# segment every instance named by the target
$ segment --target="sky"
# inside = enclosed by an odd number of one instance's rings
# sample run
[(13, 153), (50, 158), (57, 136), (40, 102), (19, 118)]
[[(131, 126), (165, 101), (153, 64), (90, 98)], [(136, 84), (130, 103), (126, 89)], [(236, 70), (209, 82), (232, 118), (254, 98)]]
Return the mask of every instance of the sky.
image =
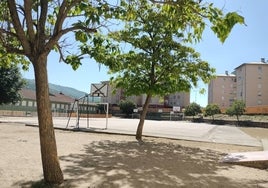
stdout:
[[(235, 25), (229, 36), (224, 43), (221, 43), (214, 33), (208, 28), (204, 32), (202, 40), (193, 46), (201, 55), (202, 60), (209, 62), (210, 66), (216, 68), (216, 74), (224, 74), (226, 70), (231, 73), (235, 68), (244, 63), (255, 61), (260, 61), (261, 58), (266, 58), (268, 61), (268, 17), (267, 13), (268, 5), (268, 0), (207, 0), (209, 2), (213, 2), (215, 6), (222, 9), (225, 12), (229, 12), (236, 11), (245, 18), (245, 25)], [(48, 59), (48, 78), (50, 83), (71, 87), (84, 92), (90, 93), (90, 88), (91, 84), (99, 83), (103, 81), (109, 80), (110, 77), (107, 73), (108, 69), (102, 65), (100, 68), (98, 63), (91, 59), (85, 59), (83, 63), (78, 70), (74, 71), (71, 66), (59, 61), (59, 57), (55, 54), (51, 53)], [(207, 89), (207, 85), (200, 82), (197, 88), (192, 88), (190, 96), (190, 102), (196, 102), (202, 106), (207, 106), (207, 92), (204, 94), (200, 94), (199, 89), (203, 88)], [(34, 79), (34, 75), (32, 66), (30, 66), (29, 70), (21, 72), (23, 77), (29, 79)]]

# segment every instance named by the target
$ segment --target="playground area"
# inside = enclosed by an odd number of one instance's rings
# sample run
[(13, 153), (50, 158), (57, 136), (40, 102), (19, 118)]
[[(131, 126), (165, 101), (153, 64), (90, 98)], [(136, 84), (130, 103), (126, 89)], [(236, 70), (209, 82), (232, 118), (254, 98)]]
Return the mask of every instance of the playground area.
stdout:
[[(190, 122), (146, 121), (144, 129), (144, 144), (140, 145), (135, 139), (134, 135), (138, 120), (133, 120), (110, 118), (107, 125), (104, 119), (98, 121), (95, 126), (92, 118), (88, 123), (87, 119), (80, 119), (78, 132), (77, 120), (72, 119), (67, 127), (67, 118), (55, 118), (54, 123), (60, 162), (65, 177), (65, 181), (62, 187), (110, 187), (115, 188), (128, 187), (132, 188), (141, 187), (238, 187), (268, 187), (268, 171), (255, 168), (224, 163), (220, 162), (223, 157), (232, 152), (259, 151), (263, 149), (261, 140), (267, 138), (268, 129), (256, 128), (241, 128), (225, 126), (215, 126), (203, 124), (191, 124)], [(28, 118), (0, 117), (0, 136), (1, 142), (0, 153), (0, 187), (31, 187), (33, 184), (38, 187), (42, 178), (42, 171), (37, 123), (37, 119), (32, 117)]]

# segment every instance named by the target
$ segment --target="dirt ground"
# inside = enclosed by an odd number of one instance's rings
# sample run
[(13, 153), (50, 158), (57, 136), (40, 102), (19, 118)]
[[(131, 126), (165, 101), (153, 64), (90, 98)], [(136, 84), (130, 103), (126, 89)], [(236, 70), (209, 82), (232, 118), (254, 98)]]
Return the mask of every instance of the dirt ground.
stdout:
[(268, 139), (268, 128), (261, 128), (245, 127), (241, 127), (239, 128), (247, 134), (258, 139), (259, 140), (264, 139)]
[[(64, 175), (66, 181), (59, 187), (98, 188), (152, 188), (179, 187), (195, 187), (202, 188), (210, 187), (215, 188), (219, 187), (223, 188), (242, 187), (268, 187), (268, 170), (262, 170), (254, 168), (228, 164), (219, 162), (226, 154), (231, 152), (250, 151), (260, 150), (260, 148), (211, 143), (151, 138), (144, 138), (144, 144), (140, 144), (135, 140), (134, 136), (123, 136), (104, 134), (98, 134), (56, 130), (56, 134), (59, 158)], [(42, 172), (39, 143), (38, 128), (34, 127), (28, 127), (21, 124), (12, 124), (0, 123), (0, 184), (2, 188), (17, 187), (43, 187), (41, 182), (42, 178)], [(259, 139), (268, 138), (268, 129), (254, 128), (241, 128), (246, 133)]]

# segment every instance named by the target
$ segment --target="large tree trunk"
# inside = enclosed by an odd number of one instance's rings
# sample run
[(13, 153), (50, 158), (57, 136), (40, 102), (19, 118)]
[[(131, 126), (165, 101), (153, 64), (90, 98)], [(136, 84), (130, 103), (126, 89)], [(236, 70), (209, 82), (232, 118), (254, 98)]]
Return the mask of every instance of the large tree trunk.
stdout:
[(151, 95), (147, 95), (145, 102), (143, 106), (142, 114), (141, 114), (139, 123), (137, 128), (136, 135), (136, 139), (140, 141), (141, 139), (142, 141), (142, 135), (144, 123), (148, 109), (151, 98)]
[(45, 182), (52, 184), (61, 184), (63, 181), (63, 174), (61, 170), (57, 153), (56, 141), (54, 131), (52, 116), (50, 101), (49, 96), (48, 80), (47, 75), (47, 57), (40, 57), (37, 61), (33, 63), (35, 73), (36, 91), (37, 106), (38, 114), (39, 131), (41, 151), (42, 162), (44, 178)]

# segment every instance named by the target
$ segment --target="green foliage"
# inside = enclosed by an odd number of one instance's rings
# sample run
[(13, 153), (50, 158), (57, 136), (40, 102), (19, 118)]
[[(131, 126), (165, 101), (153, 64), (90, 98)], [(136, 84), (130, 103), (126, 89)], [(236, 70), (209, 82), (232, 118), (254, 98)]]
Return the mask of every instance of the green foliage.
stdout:
[(192, 103), (185, 108), (184, 114), (187, 116), (195, 116), (200, 113), (202, 112), (201, 107), (200, 105), (194, 102)]
[(23, 70), (27, 70), (30, 62), (25, 57), (25, 56), (17, 54), (8, 53), (6, 49), (2, 46), (1, 41), (0, 44), (0, 65), (1, 67), (5, 67), (7, 68), (12, 64), (16, 65), (17, 64), (21, 64)]
[(72, 66), (73, 70), (77, 70), (81, 64), (81, 60), (84, 59), (80, 56), (81, 57), (74, 55), (68, 55), (65, 60), (66, 65), (67, 64), (70, 64)]
[[(124, 89), (126, 95), (135, 95), (146, 94), (162, 96), (176, 92), (185, 91), (189, 91), (192, 85), (196, 85), (199, 79), (207, 82), (212, 78), (215, 71), (208, 63), (200, 59), (200, 54), (186, 44), (192, 41), (200, 38), (205, 22), (196, 22), (204, 18), (188, 11), (194, 4), (185, 2), (185, 6), (181, 7), (166, 5), (153, 4), (148, 1), (143, 0), (129, 4), (122, 1), (122, 8), (120, 13), (116, 16), (124, 22), (124, 29), (109, 34), (110, 41), (99, 35), (95, 35), (91, 46), (84, 46), (84, 52), (87, 53), (97, 61), (106, 65), (110, 68), (110, 73), (116, 75), (112, 79), (116, 86)], [(120, 49), (119, 44), (124, 44), (128, 48)], [(188, 30), (190, 26), (193, 30)]]
[(222, 113), (221, 112), (221, 111), (218, 105), (216, 104), (208, 104), (204, 110), (205, 111), (205, 115), (208, 116), (212, 116), (212, 117), (214, 121), (214, 115)]
[[(116, 76), (111, 78), (116, 87), (124, 88), (126, 95), (135, 95), (146, 94), (162, 96), (176, 92), (185, 91), (189, 91), (192, 85), (196, 85), (198, 80), (203, 80), (206, 84), (214, 75), (215, 70), (209, 66), (208, 62), (201, 60), (199, 53), (189, 46), (189, 43), (200, 40), (206, 24), (206, 18), (212, 23), (213, 30), (223, 42), (235, 23), (243, 23), (243, 18), (235, 13), (229, 13), (225, 16), (221, 11), (212, 5), (202, 4), (193, 1), (183, 0), (176, 3), (167, 3), (159, 4), (146, 0), (132, 1), (129, 3), (121, 0), (121, 6), (116, 11), (115, 18), (121, 20), (122, 25), (122, 29), (118, 31), (110, 32), (108, 36), (94, 35), (91, 45), (82, 45), (83, 52), (88, 54), (98, 62), (104, 64), (110, 68), (110, 73)], [(218, 31), (218, 27), (225, 27), (225, 29)], [(120, 49), (120, 45), (124, 45), (125, 49)]]
[[(0, 16), (1, 26), (0, 35), (1, 39), (0, 46), (0, 62), (7, 64), (14, 62), (22, 63), (24, 69), (28, 68), (29, 63), (37, 59), (30, 54), (33, 52), (47, 55), (52, 50), (53, 50), (60, 54), (60, 60), (71, 65), (75, 71), (81, 64), (85, 54), (81, 50), (79, 43), (82, 44), (86, 43), (92, 39), (91, 35), (96, 32), (100, 25), (105, 26), (107, 19), (112, 18), (116, 10), (116, 8), (103, 0), (96, 0), (90, 1), (86, 0), (72, 1), (46, 1), (42, 2), (42, 8), (40, 2), (35, 0), (36, 1), (16, 1), (8, 3), (10, 1), (0, 1)], [(21, 24), (14, 24), (9, 10), (9, 6), (15, 6), (15, 9), (11, 11), (17, 14), (17, 15), (21, 20)], [(37, 51), (41, 49), (41, 44), (46, 46), (44, 51)]]
[(236, 116), (237, 118), (238, 123), (239, 121), (239, 116), (243, 115), (245, 111), (245, 105), (244, 101), (240, 100), (235, 100), (232, 105), (233, 106), (229, 107), (226, 111), (226, 114), (230, 116)]
[(18, 67), (16, 65), (12, 64), (9, 66), (0, 66), (0, 105), (3, 104), (13, 103), (14, 104), (22, 99), (19, 92), (23, 86), (24, 86), (25, 82), (22, 78)]
[(134, 108), (135, 110), (136, 106), (132, 101), (125, 100), (122, 100), (121, 102), (120, 100), (119, 106), (121, 111), (128, 117), (130, 116), (131, 113), (132, 115)]
[(235, 24), (239, 23), (242, 24), (244, 23), (244, 18), (236, 13), (235, 12), (231, 12), (227, 14), (226, 15), (226, 16), (219, 20), (215, 21), (215, 26), (214, 24), (211, 28), (217, 35), (221, 42), (224, 42), (228, 36), (231, 31), (231, 30)]

